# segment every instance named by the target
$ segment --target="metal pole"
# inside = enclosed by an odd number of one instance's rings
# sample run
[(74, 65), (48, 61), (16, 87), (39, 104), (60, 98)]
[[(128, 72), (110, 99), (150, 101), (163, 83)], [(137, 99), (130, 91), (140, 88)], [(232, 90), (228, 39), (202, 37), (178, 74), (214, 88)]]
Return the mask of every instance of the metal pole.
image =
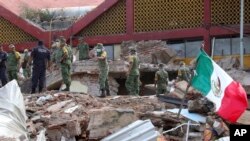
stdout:
[(177, 119), (179, 119), (181, 112), (183, 108), (184, 102), (186, 98), (187, 92), (188, 94), (188, 89), (190, 88), (191, 84), (191, 80), (190, 80), (186, 88), (186, 90), (182, 99), (180, 107), (177, 115)]
[(50, 26), (49, 39), (49, 47), (51, 50), (51, 45), (52, 31), (52, 18), (50, 21)]
[(214, 53), (215, 41), (215, 37), (213, 37), (212, 42), (212, 48), (211, 57), (213, 60)]
[(243, 31), (244, 25), (243, 27), (244, 23), (244, 0), (241, 0), (241, 8), (240, 15), (241, 13), (240, 20), (240, 65), (243, 70), (244, 68), (244, 57), (243, 59), (244, 54), (243, 39), (243, 33), (244, 29)]
[(189, 133), (190, 123), (190, 119), (187, 124), (186, 139), (185, 141), (188, 141)]

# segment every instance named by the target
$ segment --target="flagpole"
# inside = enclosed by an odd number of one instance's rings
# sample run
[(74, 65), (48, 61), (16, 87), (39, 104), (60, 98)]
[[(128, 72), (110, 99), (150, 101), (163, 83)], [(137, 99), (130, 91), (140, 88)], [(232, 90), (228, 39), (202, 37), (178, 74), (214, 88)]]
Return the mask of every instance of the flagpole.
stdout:
[[(177, 115), (177, 119), (179, 119), (180, 114), (183, 108), (184, 102), (186, 98), (186, 96), (190, 87), (192, 83), (192, 80), (195, 75), (195, 73), (197, 66), (197, 60), (196, 60), (194, 65), (192, 69), (191, 67), (192, 71), (191, 72), (191, 77), (186, 88), (184, 95), (182, 99), (182, 101)], [(204, 42), (202, 42), (200, 49), (202, 51), (204, 47)]]
[(243, 56), (244, 54), (243, 39), (243, 33), (244, 29), (243, 31), (244, 25), (243, 27), (244, 21), (244, 0), (241, 0), (241, 4), (240, 19), (240, 65), (243, 70), (244, 68), (244, 60)]

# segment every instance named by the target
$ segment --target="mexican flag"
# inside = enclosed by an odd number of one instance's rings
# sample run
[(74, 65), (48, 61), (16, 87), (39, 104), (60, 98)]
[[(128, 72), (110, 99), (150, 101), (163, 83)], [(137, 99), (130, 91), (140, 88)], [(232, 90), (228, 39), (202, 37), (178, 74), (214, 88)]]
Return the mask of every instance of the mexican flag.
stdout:
[(215, 112), (223, 118), (231, 122), (236, 122), (237, 120), (246, 109), (248, 105), (247, 96), (245, 91), (241, 84), (235, 81), (220, 67), (204, 52), (206, 51), (201, 50), (199, 56), (197, 57), (196, 64), (196, 71), (194, 76), (192, 80), (192, 86), (199, 91), (212, 102), (214, 103), (215, 107)]

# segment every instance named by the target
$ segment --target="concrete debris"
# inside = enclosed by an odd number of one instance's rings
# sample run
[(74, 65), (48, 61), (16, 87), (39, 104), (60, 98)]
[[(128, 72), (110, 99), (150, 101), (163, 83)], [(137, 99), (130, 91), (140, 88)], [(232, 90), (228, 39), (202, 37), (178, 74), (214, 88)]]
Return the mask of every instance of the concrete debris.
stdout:
[(89, 131), (89, 139), (99, 139), (104, 137), (115, 132), (129, 124), (137, 120), (137, 118), (135, 115), (134, 111), (131, 109), (117, 109), (109, 107), (104, 107), (100, 109), (93, 109), (89, 111), (89, 118), (90, 118), (87, 130)]
[(67, 101), (62, 101), (56, 104), (49, 106), (47, 109), (48, 112), (56, 112), (60, 110), (62, 108), (67, 104), (70, 102), (72, 102), (72, 100), (65, 100)]
[[(132, 96), (112, 96), (105, 98), (101, 98), (95, 97), (91, 95), (77, 94), (73, 94), (66, 92), (49, 91), (41, 94), (24, 95), (25, 97), (26, 112), (28, 117), (28, 130), (32, 139), (36, 139), (39, 132), (45, 128), (46, 130), (46, 136), (48, 140), (57, 141), (74, 139), (75, 138), (85, 140), (94, 139), (98, 140), (124, 127), (143, 116), (147, 111), (157, 111), (162, 109), (174, 107), (172, 106), (158, 101), (157, 97), (153, 96), (134, 97)], [(36, 103), (37, 99), (50, 94), (53, 98), (53, 100), (48, 101), (42, 105), (37, 105)]]
[(148, 63), (155, 64), (162, 63), (167, 64), (170, 60), (176, 56), (176, 52), (173, 50), (167, 47), (166, 42), (158, 40), (152, 40), (148, 41), (140, 41), (136, 43), (137, 42), (131, 41), (126, 41), (122, 42), (121, 46), (122, 50), (122, 54), (125, 59), (126, 55), (127, 57), (129, 52), (129, 47), (136, 47), (137, 52), (141, 62), (144, 63)]
[(218, 65), (225, 70), (229, 70), (234, 69), (232, 68), (238, 69), (240, 65), (240, 62), (238, 57), (226, 57), (224, 58), (223, 58), (218, 61), (217, 62)]
[(214, 107), (213, 103), (209, 101), (205, 98), (200, 98), (202, 99), (189, 100), (188, 103), (188, 111), (192, 113), (197, 113), (205, 115), (209, 112), (212, 112)]
[[(175, 83), (174, 91), (169, 94), (169, 96), (171, 96), (176, 97), (181, 99), (183, 98), (186, 91), (186, 90), (188, 83), (185, 81), (180, 81)], [(192, 100), (197, 99), (202, 97), (201, 93), (196, 90), (192, 87), (190, 86), (188, 90), (187, 94), (185, 98), (189, 100)]]
[(217, 118), (213, 116), (208, 116), (207, 119), (207, 123), (213, 130), (213, 131), (217, 132), (214, 134), (213, 132), (213, 136), (215, 136), (219, 137), (223, 136), (226, 137), (224, 136), (229, 136), (229, 129), (226, 123), (225, 124), (221, 118)]

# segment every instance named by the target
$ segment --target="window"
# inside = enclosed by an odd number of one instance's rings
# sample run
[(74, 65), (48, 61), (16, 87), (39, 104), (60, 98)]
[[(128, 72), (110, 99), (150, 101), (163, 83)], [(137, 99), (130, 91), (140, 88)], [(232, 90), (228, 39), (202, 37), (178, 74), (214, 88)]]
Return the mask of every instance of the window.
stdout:
[(248, 54), (250, 53), (250, 37), (244, 37), (244, 44), (243, 44), (245, 49), (245, 53)]
[(215, 39), (214, 54), (215, 55), (230, 55), (231, 53), (231, 49), (230, 45), (231, 47), (230, 42), (230, 38), (218, 38), (220, 39)]
[(202, 40), (201, 42), (201, 40), (199, 41), (186, 41), (186, 57), (196, 57), (198, 54), (200, 50)]

